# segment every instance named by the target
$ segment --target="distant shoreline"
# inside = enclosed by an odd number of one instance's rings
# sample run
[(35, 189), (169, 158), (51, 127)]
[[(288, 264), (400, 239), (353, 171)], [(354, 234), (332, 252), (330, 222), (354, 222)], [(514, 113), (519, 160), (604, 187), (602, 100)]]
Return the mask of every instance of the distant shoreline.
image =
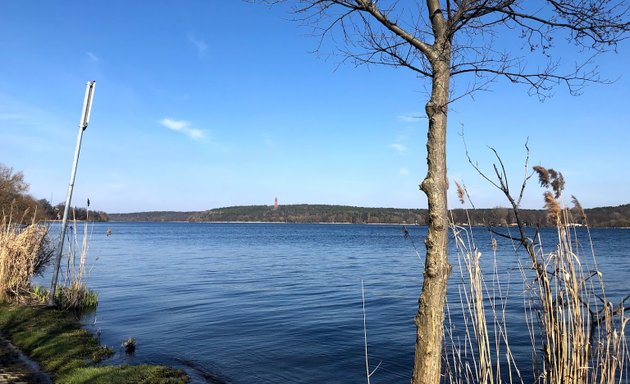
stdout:
[(392, 226), (406, 225), (411, 226), (411, 225), (425, 227), (425, 224), (397, 223), (363, 223), (341, 222), (290, 222), (268, 221), (151, 221), (149, 220), (137, 221), (111, 220), (109, 221), (100, 223), (179, 223), (202, 224), (267, 224), (290, 225), (296, 224), (300, 225), (304, 224), (309, 225), (369, 225)]
[[(267, 222), (263, 221), (146, 221), (116, 221), (112, 220), (107, 222), (94, 222), (105, 225), (108, 223), (116, 224), (133, 223), (144, 223), (169, 224), (173, 223), (190, 224), (266, 224), (289, 225), (355, 225), (378, 226), (392, 226), (427, 227), (427, 224), (395, 223), (362, 223), (340, 222), (277, 222), (271, 221)], [(574, 227), (588, 229), (594, 228), (603, 229), (613, 229), (630, 230), (630, 226), (619, 227), (611, 226), (600, 226), (596, 227), (578, 226)], [(479, 228), (488, 227), (487, 225), (481, 224), (475, 224), (471, 225), (465, 224), (457, 224), (458, 227), (469, 227)], [(507, 228), (504, 226), (492, 226), (492, 228)], [(553, 226), (546, 226), (543, 228), (553, 228)], [(534, 228), (534, 226), (529, 226), (527, 227)]]
[[(234, 206), (201, 211), (159, 211), (107, 214), (109, 222), (199, 222), (238, 223), (280, 223), (345, 224), (404, 225), (427, 225), (428, 209), (373, 208), (349, 206), (297, 204), (280, 206), (276, 208), (269, 206)], [(515, 218), (512, 210), (504, 207), (481, 209), (453, 209), (448, 212), (455, 223), (464, 223), (471, 222), (475, 226), (515, 226)], [(613, 207), (607, 207), (584, 209), (588, 222), (585, 222), (581, 215), (574, 214), (571, 221), (578, 226), (587, 224), (591, 227), (630, 227), (630, 204)], [(548, 218), (547, 211), (542, 209), (519, 209), (520, 218), (529, 226), (534, 227), (556, 226)]]

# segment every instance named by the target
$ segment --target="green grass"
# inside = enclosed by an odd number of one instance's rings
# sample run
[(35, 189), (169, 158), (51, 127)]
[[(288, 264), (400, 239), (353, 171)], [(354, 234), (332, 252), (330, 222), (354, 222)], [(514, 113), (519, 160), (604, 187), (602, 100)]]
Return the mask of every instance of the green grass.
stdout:
[(97, 384), (140, 383), (171, 384), (188, 382), (188, 377), (183, 371), (163, 366), (140, 365), (136, 366), (96, 366), (96, 364), (113, 353), (110, 349), (100, 346), (91, 333), (82, 329), (71, 313), (45, 308), (37, 308), (16, 306), (0, 303), (0, 331), (25, 353), (38, 362), (43, 370), (52, 375), (55, 383), (66, 384), (93, 383)]

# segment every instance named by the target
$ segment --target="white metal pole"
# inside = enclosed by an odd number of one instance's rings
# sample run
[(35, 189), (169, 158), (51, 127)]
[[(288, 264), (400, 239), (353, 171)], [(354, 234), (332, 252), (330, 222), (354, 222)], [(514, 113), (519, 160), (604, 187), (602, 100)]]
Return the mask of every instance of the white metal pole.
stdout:
[(67, 222), (73, 191), (80, 152), (81, 143), (83, 134), (88, 125), (90, 116), (94, 90), (96, 84), (95, 80), (87, 82), (85, 95), (75, 151), (73, 163), (64, 210), (60, 233), (60, 238), (56, 256), (52, 280), (47, 304), (51, 306), (55, 304), (55, 297), (61, 260), (63, 251)]

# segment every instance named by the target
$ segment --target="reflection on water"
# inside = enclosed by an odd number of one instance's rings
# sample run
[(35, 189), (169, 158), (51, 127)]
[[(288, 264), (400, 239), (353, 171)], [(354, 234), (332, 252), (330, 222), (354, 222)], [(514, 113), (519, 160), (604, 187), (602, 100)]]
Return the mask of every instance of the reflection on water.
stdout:
[[(100, 303), (95, 317), (87, 320), (93, 330), (99, 332), (101, 341), (119, 351), (112, 361), (130, 363), (163, 363), (184, 368), (193, 376), (193, 382), (228, 383), (356, 383), (365, 381), (361, 300), (361, 279), (365, 282), (367, 322), (371, 365), (383, 363), (371, 379), (372, 383), (405, 383), (409, 381), (415, 337), (414, 319), (422, 276), (422, 266), (409, 241), (403, 238), (400, 226), (182, 223), (104, 223), (94, 225), (89, 254), (94, 266), (88, 282), (99, 294)], [(627, 290), (630, 265), (626, 252), (630, 231), (604, 229), (592, 231), (600, 268), (604, 271), (609, 295), (619, 300)], [(522, 321), (522, 289), (518, 261), (526, 262), (526, 255), (500, 240), (498, 258), (503, 283), (512, 282), (510, 293), (513, 297), (507, 309), (508, 320), (518, 328), (510, 342), (515, 350), (529, 342), (528, 336), (517, 330)], [(491, 266), (491, 240), (487, 231), (480, 229), (475, 232), (485, 268)], [(449, 303), (459, 303), (457, 284), (460, 279), (455, 267), (449, 286)], [(120, 352), (120, 343), (132, 336), (137, 340), (137, 352), (131, 357)], [(409, 227), (411, 234), (422, 255), (424, 227)], [(554, 232), (550, 231), (544, 236), (552, 238)]]

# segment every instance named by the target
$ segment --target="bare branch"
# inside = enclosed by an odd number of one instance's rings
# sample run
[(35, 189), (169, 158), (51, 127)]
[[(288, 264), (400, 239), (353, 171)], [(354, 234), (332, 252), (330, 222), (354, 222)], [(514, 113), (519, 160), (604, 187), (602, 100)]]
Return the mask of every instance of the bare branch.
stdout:
[(524, 145), (526, 152), (526, 157), (524, 163), (524, 177), (521, 186), (518, 198), (517, 199), (517, 204), (519, 207), (524, 195), (525, 190), (527, 183), (534, 173), (533, 171), (529, 171), (529, 166), (530, 150), (528, 144), (528, 138)]
[[(500, 78), (529, 87), (529, 93), (542, 99), (550, 96), (553, 87), (565, 84), (571, 94), (578, 95), (587, 84), (609, 82), (600, 77), (592, 59), (602, 52), (615, 49), (617, 43), (625, 39), (630, 31), (630, 7), (626, 2), (610, 0), (587, 1), (573, 0), (547, 0), (539, 2), (529, 2), (522, 0), (434, 0), (401, 2), (397, 0), (293, 0), (296, 5), (294, 12), (298, 21), (308, 26), (315, 26), (314, 31), (320, 38), (317, 48), (319, 52), (327, 37), (334, 42), (336, 32), (343, 39), (336, 48), (356, 65), (381, 65), (408, 68), (426, 78), (431, 78), (433, 69), (431, 62), (448, 50), (451, 62), (451, 75), (471, 75), (470, 83), (463, 95), (453, 96), (458, 98), (486, 88), (478, 84), (488, 84)], [(496, 50), (497, 42), (506, 39), (520, 39), (530, 51), (539, 53), (548, 60), (547, 66), (536, 68), (531, 57)], [(567, 69), (564, 58), (551, 61), (552, 49), (564, 40), (557, 37), (563, 37), (567, 45), (577, 47), (576, 54), (588, 49), (594, 54), (577, 63), (573, 69)], [(291, 0), (258, 0), (272, 4)]]

